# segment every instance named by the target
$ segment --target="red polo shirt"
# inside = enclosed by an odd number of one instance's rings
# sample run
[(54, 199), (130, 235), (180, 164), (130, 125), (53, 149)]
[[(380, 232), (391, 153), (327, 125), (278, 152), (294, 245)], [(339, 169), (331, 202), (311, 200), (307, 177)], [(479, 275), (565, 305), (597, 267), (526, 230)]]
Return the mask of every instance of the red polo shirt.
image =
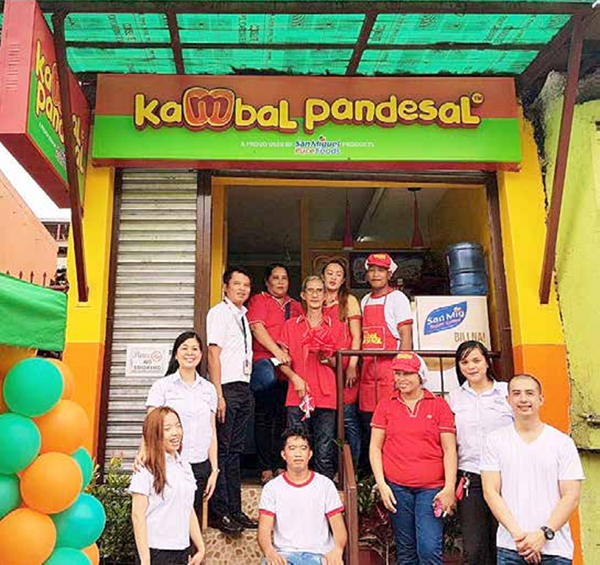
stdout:
[(424, 397), (417, 402), (413, 412), (403, 401), (399, 393), (390, 398), (379, 402), (373, 416), (371, 426), (385, 430), (385, 440), (383, 446), (383, 468), (386, 479), (402, 486), (417, 488), (438, 488), (445, 484), (442, 450), (440, 433), (456, 433), (453, 413), (444, 399), (433, 395), (430, 391), (424, 389)]
[[(319, 362), (317, 351), (322, 343), (331, 345), (337, 350), (340, 346), (336, 344), (337, 336), (331, 320), (328, 316), (324, 316), (321, 322), (317, 327), (311, 328), (307, 318), (303, 315), (285, 322), (281, 334), (280, 343), (286, 346), (292, 359), (292, 370), (308, 383), (309, 391), (315, 402), (315, 407), (331, 409), (337, 409), (336, 378), (335, 371), (330, 367)], [(300, 400), (293, 386), (289, 386), (286, 401), (286, 406), (299, 406)]]
[[(265, 328), (271, 337), (276, 343), (280, 343), (280, 336), (285, 320), (286, 304), (290, 304), (290, 319), (298, 318), (303, 312), (300, 303), (292, 298), (288, 297), (281, 303), (274, 297), (266, 292), (262, 292), (251, 297), (248, 306), (247, 318), (250, 324), (262, 323)], [(274, 356), (255, 339), (253, 339), (253, 361), (270, 358)]]

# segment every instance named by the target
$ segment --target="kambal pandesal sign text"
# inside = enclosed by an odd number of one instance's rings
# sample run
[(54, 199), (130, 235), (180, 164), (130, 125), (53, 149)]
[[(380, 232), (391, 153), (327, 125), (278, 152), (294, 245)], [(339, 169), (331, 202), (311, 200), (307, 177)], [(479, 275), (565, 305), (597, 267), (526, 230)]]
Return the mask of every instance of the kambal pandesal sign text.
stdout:
[(290, 116), (290, 104), (288, 100), (280, 100), (277, 105), (267, 104), (256, 107), (246, 102), (233, 91), (221, 88), (208, 90), (202, 87), (191, 87), (184, 91), (180, 101), (172, 100), (161, 104), (158, 99), (148, 99), (144, 93), (134, 95), (134, 121), (136, 129), (143, 129), (149, 125), (155, 128), (166, 126), (182, 126), (194, 131), (209, 129), (220, 131), (232, 127), (241, 131), (256, 128), (266, 131), (274, 130), (283, 133), (296, 133), (302, 123), (304, 131), (309, 134), (328, 123), (352, 125), (376, 125), (382, 127), (392, 127), (400, 124), (409, 125), (414, 123), (433, 124), (443, 127), (477, 127), (482, 119), (474, 113), (473, 108), (483, 103), (485, 97), (480, 93), (460, 96), (457, 102), (448, 101), (441, 103), (429, 98), (420, 100), (400, 99), (395, 95), (390, 95), (389, 99), (379, 102), (369, 99), (351, 100), (345, 97), (338, 98), (331, 103), (322, 98), (309, 98), (305, 100), (302, 118), (295, 119)]
[(266, 161), (381, 161), (512, 164), (520, 162), (520, 144), (514, 82), (510, 79), (422, 78), (415, 79), (287, 77), (237, 77), (149, 76), (135, 77), (110, 75), (99, 77), (93, 159), (103, 164), (125, 162), (148, 165), (155, 161), (215, 162)]

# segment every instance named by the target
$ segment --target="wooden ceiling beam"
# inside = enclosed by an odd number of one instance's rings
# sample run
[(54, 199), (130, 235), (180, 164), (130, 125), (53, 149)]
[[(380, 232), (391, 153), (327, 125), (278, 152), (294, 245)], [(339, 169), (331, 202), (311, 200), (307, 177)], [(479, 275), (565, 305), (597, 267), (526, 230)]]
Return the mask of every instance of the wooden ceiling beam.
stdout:
[[(472, 13), (509, 14), (572, 14), (580, 12), (590, 6), (586, 3), (541, 1), (507, 2), (494, 0), (489, 2), (467, 1), (421, 1), (401, 2), (390, 0), (374, 0), (367, 3), (363, 0), (350, 0), (343, 2), (304, 1), (300, 0), (284, 1), (256, 1), (224, 0), (218, 1), (176, 0), (169, 3), (169, 8), (176, 13), (229, 13), (320, 14), (365, 13), (365, 6), (374, 13), (437, 13), (460, 14)], [(80, 0), (62, 1), (38, 0), (43, 11), (51, 13), (62, 9), (72, 13), (78, 12), (113, 13), (164, 13), (165, 1), (140, 0), (127, 2), (117, 2), (106, 0)]]

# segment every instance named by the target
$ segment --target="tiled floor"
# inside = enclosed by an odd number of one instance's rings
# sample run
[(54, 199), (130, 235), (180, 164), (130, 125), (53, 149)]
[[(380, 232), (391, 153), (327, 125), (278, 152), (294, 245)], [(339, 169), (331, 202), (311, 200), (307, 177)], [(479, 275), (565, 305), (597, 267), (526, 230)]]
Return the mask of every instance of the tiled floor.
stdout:
[[(229, 538), (219, 531), (208, 527), (203, 533), (207, 551), (204, 562), (208, 565), (232, 565), (236, 564), (251, 565), (257, 565), (261, 563), (262, 555), (257, 542), (257, 530), (245, 530), (240, 538), (233, 539)], [(258, 518), (258, 507), (261, 490), (259, 486), (245, 484), (242, 488), (242, 504), (244, 512), (254, 518)]]

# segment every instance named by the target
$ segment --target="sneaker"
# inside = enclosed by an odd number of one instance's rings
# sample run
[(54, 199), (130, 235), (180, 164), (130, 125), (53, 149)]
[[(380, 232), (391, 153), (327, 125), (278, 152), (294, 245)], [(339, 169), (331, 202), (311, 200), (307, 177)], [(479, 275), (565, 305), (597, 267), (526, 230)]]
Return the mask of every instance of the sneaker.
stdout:
[(249, 529), (258, 529), (258, 522), (248, 516), (242, 512), (231, 514), (231, 518), (235, 523), (239, 524), (242, 528)]

